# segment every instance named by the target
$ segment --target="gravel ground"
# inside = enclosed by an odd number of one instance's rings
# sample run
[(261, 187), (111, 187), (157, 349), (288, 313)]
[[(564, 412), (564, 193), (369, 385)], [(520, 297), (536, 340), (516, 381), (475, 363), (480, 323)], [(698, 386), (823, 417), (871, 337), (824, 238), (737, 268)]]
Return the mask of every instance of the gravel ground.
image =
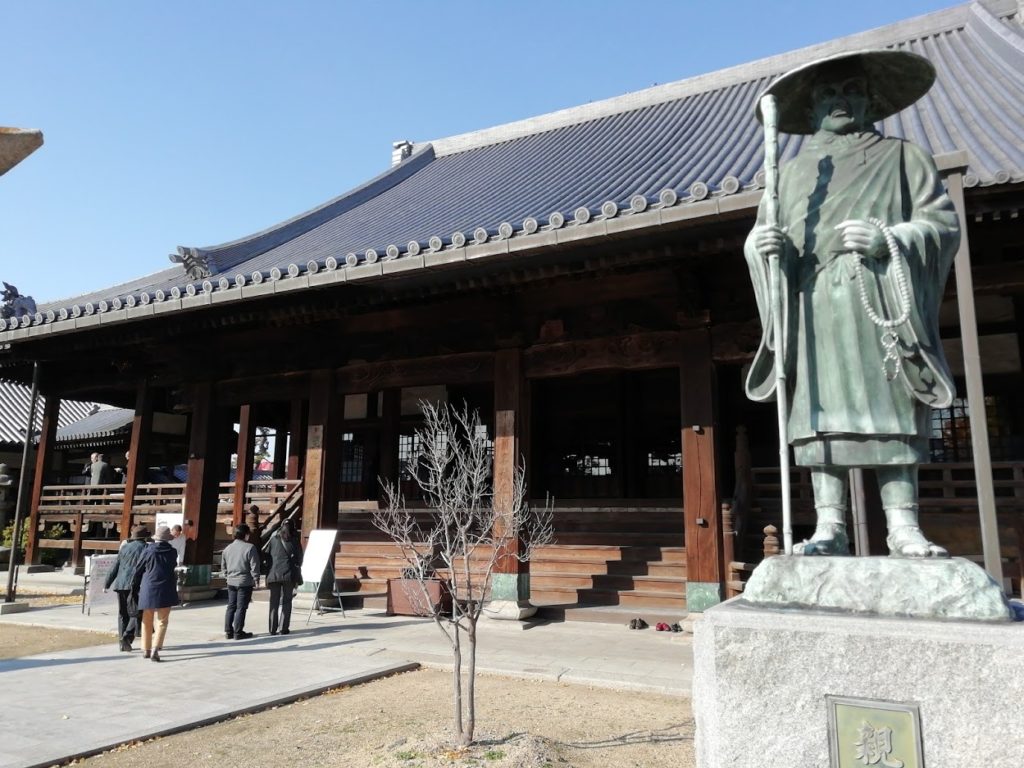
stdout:
[(32, 626), (25, 626), (3, 622), (0, 626), (0, 659), (8, 659), (31, 655), (72, 649), (89, 646), (116, 643), (115, 635), (111, 633), (63, 630)]
[[(593, 768), (670, 765), (676, 768), (693, 768), (693, 717), (688, 700), (656, 694), (631, 692), (480, 674), (477, 683), (477, 728), (475, 745), (467, 750), (455, 749), (452, 726), (451, 675), (448, 670), (422, 669), (308, 699), (181, 734), (130, 745), (73, 764), (86, 767), (169, 768), (243, 765), (247, 768), (394, 767), (419, 768), (489, 766), (496, 768)], [(0, 624), (0, 659), (114, 642), (113, 634), (4, 624)]]
[(250, 768), (401, 766), (408, 767), (491, 766), (495, 768), (558, 767), (595, 768), (669, 765), (682, 768), (694, 767), (692, 714), (689, 701), (675, 697), (482, 675), (477, 676), (477, 743), (469, 750), (454, 749), (452, 737), (451, 675), (447, 670), (423, 669), (353, 687), (188, 732), (125, 747), (75, 763), (86, 768), (116, 767), (179, 768), (184, 765), (205, 766), (241, 765)]

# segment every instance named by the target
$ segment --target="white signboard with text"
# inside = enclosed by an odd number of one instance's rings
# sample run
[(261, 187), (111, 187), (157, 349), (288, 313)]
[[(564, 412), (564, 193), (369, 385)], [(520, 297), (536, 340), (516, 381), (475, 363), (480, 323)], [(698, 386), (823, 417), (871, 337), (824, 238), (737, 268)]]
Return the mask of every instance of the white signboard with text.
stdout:
[(93, 555), (87, 558), (86, 573), (88, 578), (85, 601), (86, 610), (90, 615), (94, 609), (112, 608), (116, 614), (117, 608), (117, 595), (112, 591), (104, 594), (104, 586), (108, 575), (113, 568), (117, 558), (117, 554), (108, 554), (104, 555)]

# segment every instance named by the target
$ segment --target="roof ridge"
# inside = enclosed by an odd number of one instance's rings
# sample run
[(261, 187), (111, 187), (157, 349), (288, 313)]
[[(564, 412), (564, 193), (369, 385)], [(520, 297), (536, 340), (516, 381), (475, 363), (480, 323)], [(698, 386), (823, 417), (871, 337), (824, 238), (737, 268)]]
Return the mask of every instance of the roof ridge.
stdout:
[[(932, 35), (961, 27), (967, 22), (969, 9), (977, 3), (973, 2), (921, 15), (876, 28), (723, 69), (593, 102), (491, 127), (430, 141), (438, 158), (444, 156), (581, 123), (716, 90), (780, 73), (807, 61), (809, 57), (822, 57), (849, 50), (883, 46)], [(1016, 0), (987, 0), (988, 10), (1001, 15), (1016, 10)], [(429, 142), (413, 144), (417, 149)]]
[[(291, 226), (323, 214), (326, 220), (334, 218), (349, 209), (353, 208), (393, 187), (432, 161), (435, 155), (429, 142), (416, 147), (412, 155), (369, 180), (317, 206), (264, 229), (241, 238), (216, 245), (194, 248), (196, 252), (213, 258), (218, 268), (217, 273), (228, 271), (241, 262), (234, 258), (232, 263), (222, 264), (216, 261), (218, 255), (251, 243), (257, 246), (240, 254), (244, 262), (275, 246), (274, 242), (258, 243), (262, 239), (267, 239), (277, 233), (283, 233)], [(313, 221), (306, 231), (314, 228), (322, 222)], [(288, 239), (301, 233), (288, 232)]]

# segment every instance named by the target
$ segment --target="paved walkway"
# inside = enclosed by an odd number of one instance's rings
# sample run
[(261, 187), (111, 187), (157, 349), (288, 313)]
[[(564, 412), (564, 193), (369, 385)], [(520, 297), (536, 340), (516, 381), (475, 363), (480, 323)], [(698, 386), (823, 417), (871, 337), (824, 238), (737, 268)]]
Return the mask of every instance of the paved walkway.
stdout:
[[(296, 606), (291, 635), (284, 637), (267, 636), (266, 603), (253, 605), (246, 626), (258, 636), (247, 641), (226, 641), (222, 629), (224, 601), (195, 604), (172, 612), (161, 665), (143, 660), (140, 652), (121, 654), (113, 644), (0, 662), (0, 711), (4, 712), (4, 735), (0, 737), (0, 768), (47, 766), (74, 755), (96, 751), (124, 742), (178, 730), (337, 686), (369, 679), (420, 664), (451, 667), (447, 641), (430, 620), (406, 617), (389, 617), (374, 609), (314, 616), (307, 627), (305, 611)], [(483, 620), (479, 630), (478, 670), (539, 679), (689, 696), (692, 673), (690, 636), (598, 624), (566, 622), (521, 629), (518, 625)], [(83, 615), (79, 606), (58, 606), (0, 617), (0, 622), (107, 631), (116, 624), (116, 608), (102, 608)]]

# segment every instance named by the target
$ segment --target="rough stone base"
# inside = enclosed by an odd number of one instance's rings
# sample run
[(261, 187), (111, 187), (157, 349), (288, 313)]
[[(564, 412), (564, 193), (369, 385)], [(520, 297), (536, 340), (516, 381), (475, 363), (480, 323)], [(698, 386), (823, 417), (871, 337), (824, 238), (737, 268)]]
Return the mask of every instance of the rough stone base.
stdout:
[(973, 620), (980, 621), (1008, 621), (1014, 616), (1000, 588), (981, 567), (963, 558), (918, 560), (887, 557), (776, 556), (766, 559), (754, 570), (742, 595), (744, 601), (763, 607), (792, 607), (833, 610), (884, 616)]
[(0, 616), (29, 611), (29, 604), (24, 601), (15, 601), (13, 602), (0, 602)]
[(915, 704), (919, 707), (924, 760), (926, 766), (976, 766), (1016, 768), (1024, 764), (1024, 741), (1015, 736), (1024, 713), (1024, 624), (900, 619), (753, 607), (734, 599), (706, 611), (703, 620), (695, 624), (693, 690), (698, 768), (752, 768), (772, 765), (828, 767), (830, 763), (826, 695)]
[(532, 605), (526, 600), (491, 600), (483, 609), (482, 614), (489, 619), (508, 621), (522, 621), (536, 615), (537, 607)]

